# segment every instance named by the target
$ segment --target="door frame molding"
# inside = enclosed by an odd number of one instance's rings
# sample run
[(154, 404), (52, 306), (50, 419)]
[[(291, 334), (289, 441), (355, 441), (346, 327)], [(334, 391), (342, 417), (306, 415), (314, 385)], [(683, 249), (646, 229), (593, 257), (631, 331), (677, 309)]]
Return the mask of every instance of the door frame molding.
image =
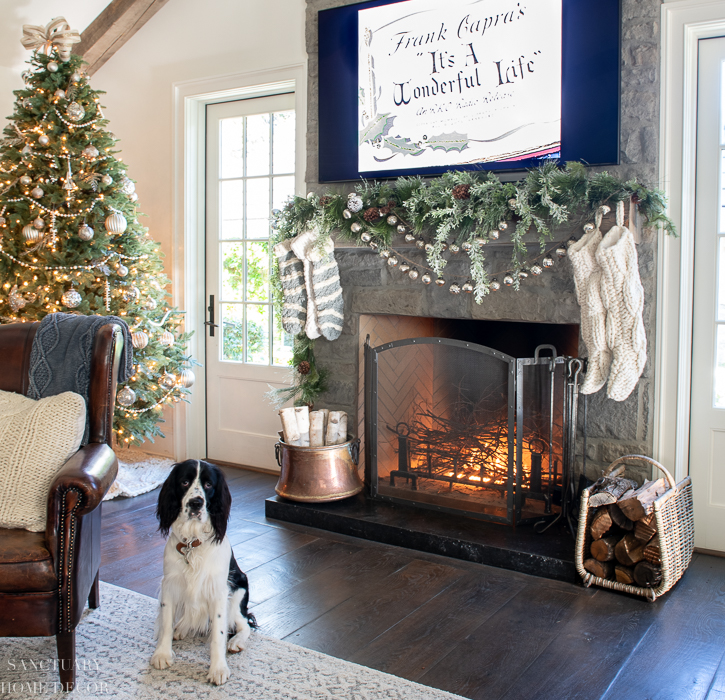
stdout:
[(678, 0), (662, 4), (660, 134), (660, 186), (668, 197), (669, 214), (678, 228), (679, 238), (673, 238), (660, 231), (657, 259), (657, 316), (654, 367), (655, 371), (654, 456), (674, 473), (677, 482), (689, 473), (689, 445), (693, 304), (696, 139), (697, 119), (697, 69), (699, 40), (725, 35), (725, 0)]
[[(173, 145), (172, 168), (172, 243), (173, 305), (186, 311), (185, 329), (194, 333), (189, 342), (188, 353), (205, 365), (205, 338), (206, 300), (204, 285), (205, 273), (205, 152), (206, 108), (208, 104), (272, 95), (282, 92), (294, 92), (296, 114), (303, 117), (296, 120), (296, 189), (298, 194), (304, 192), (304, 165), (306, 161), (307, 65), (300, 63), (273, 69), (174, 83), (172, 87), (173, 103), (172, 139)], [(206, 455), (206, 371), (199, 371), (191, 403), (175, 404), (173, 439), (173, 451), (176, 460)]]

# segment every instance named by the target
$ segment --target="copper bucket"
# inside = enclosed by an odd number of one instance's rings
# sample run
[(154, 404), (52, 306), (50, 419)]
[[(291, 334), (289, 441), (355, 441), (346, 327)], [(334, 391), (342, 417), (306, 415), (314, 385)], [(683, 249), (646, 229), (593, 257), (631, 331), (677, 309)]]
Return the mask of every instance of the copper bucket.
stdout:
[(319, 447), (305, 447), (286, 444), (281, 437), (275, 445), (275, 455), (281, 471), (275, 490), (279, 496), (295, 501), (316, 503), (334, 501), (350, 497), (360, 492), (364, 488), (358, 472), (358, 464), (360, 440), (350, 438), (343, 444)]

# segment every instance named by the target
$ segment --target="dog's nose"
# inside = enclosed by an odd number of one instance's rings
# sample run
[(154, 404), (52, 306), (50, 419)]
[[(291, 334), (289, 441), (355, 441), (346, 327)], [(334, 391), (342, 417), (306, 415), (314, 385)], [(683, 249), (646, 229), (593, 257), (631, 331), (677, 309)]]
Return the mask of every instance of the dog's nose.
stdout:
[(203, 505), (204, 501), (201, 497), (196, 497), (188, 500), (188, 505), (191, 511), (199, 511)]

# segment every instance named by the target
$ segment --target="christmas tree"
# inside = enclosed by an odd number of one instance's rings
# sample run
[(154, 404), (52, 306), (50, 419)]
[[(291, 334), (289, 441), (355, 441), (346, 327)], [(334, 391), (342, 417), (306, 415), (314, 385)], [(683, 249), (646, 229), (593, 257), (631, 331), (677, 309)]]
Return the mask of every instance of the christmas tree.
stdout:
[[(134, 185), (116, 149), (116, 139), (107, 130), (99, 92), (91, 88), (80, 57), (70, 54), (70, 43), (76, 40), (61, 17), (44, 28), (26, 26), (23, 44), (36, 49), (23, 76), (25, 88), (14, 92), (16, 101), (0, 146), (0, 322), (33, 322), (52, 312), (119, 316), (129, 322), (134, 348), (134, 375), (117, 389), (114, 429), (118, 444), (130, 446), (162, 434), (159, 426), (163, 405), (184, 399), (194, 381), (190, 358), (183, 353), (189, 336), (183, 332), (183, 313), (167, 305), (169, 279), (163, 273), (162, 254), (146, 228), (139, 223)], [(31, 34), (42, 35), (34, 44)]]

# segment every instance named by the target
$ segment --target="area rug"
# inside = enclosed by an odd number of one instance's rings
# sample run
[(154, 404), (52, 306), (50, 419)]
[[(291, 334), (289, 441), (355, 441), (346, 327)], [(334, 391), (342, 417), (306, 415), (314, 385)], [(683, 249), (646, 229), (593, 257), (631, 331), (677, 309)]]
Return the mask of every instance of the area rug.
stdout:
[(170, 472), (174, 461), (170, 459), (145, 453), (139, 450), (127, 449), (121, 449), (116, 451), (119, 462), (119, 471), (116, 479), (103, 500), (110, 500), (117, 497), (133, 497), (151, 491), (163, 483)]
[(227, 656), (232, 678), (224, 685), (216, 687), (206, 681), (209, 659), (208, 646), (205, 640), (197, 638), (174, 643), (175, 663), (170, 669), (160, 671), (150, 667), (149, 660), (154, 650), (153, 631), (158, 602), (149, 597), (101, 582), (101, 608), (86, 611), (77, 629), (77, 687), (71, 695), (59, 692), (55, 638), (0, 638), (0, 699), (65, 698), (69, 700), (112, 698), (123, 700), (171, 700), (197, 698), (251, 700), (461, 700), (457, 696), (297, 646), (254, 632), (244, 652)]

